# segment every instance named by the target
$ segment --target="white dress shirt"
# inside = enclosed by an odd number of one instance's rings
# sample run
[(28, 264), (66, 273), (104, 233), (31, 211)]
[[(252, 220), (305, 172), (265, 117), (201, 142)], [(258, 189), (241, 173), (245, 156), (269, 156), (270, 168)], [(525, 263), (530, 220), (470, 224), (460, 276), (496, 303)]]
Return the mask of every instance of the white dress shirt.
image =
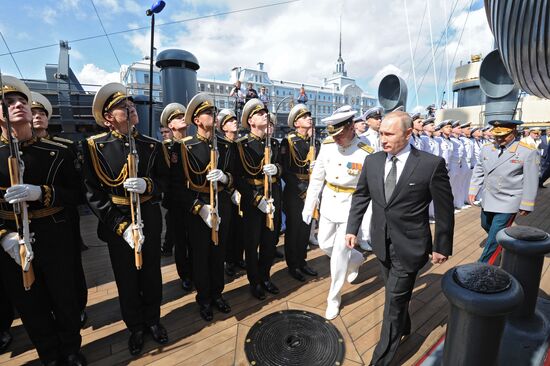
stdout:
[[(399, 182), (399, 179), (408, 158), (411, 150), (411, 145), (406, 143), (406, 146), (399, 152), (395, 155), (397, 159), (396, 166), (397, 171), (396, 174), (396, 183)], [(384, 183), (392, 167), (392, 162), (391, 160), (394, 155), (388, 153), (386, 160), (384, 174)]]

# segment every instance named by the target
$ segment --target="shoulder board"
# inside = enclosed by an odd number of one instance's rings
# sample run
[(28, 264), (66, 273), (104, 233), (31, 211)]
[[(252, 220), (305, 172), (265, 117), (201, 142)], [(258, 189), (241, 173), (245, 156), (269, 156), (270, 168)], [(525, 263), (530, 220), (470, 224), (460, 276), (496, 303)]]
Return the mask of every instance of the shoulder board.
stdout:
[(107, 135), (107, 132), (104, 132), (102, 133), (88, 137), (87, 140), (92, 140), (103, 137)]
[(519, 147), (520, 146), (527, 148), (531, 150), (535, 150), (536, 149), (532, 146), (526, 143), (520, 141), (519, 143)]
[(244, 141), (248, 140), (248, 135), (245, 135), (243, 136), (235, 141), (235, 142), (240, 143)]
[(288, 136), (288, 138), (292, 138), (296, 137), (296, 134), (294, 133), (289, 133)]
[(181, 142), (187, 142), (191, 140), (192, 138), (193, 140), (193, 136), (188, 136), (184, 137), (184, 138), (179, 141)]
[(67, 139), (59, 137), (54, 136), (52, 139), (54, 141), (64, 143), (70, 144), (74, 144), (75, 142), (69, 139)]
[(322, 143), (325, 144), (327, 144), (334, 143), (334, 139), (333, 138), (329, 136), (330, 137), (326, 137), (328, 138), (324, 139)]
[(492, 143), (488, 142), (490, 143), (486, 143), (482, 146), (491, 146), (494, 144)]
[(170, 139), (166, 139), (161, 142), (166, 145), (167, 144), (169, 144), (173, 141)]
[(359, 142), (358, 145), (358, 147), (367, 152), (370, 154), (372, 154), (374, 151), (374, 149), (370, 146), (367, 144), (363, 142)]
[(53, 145), (58, 147), (67, 148), (67, 146), (61, 143), (56, 142), (46, 139), (41, 139), (41, 142), (43, 142), (47, 144)]

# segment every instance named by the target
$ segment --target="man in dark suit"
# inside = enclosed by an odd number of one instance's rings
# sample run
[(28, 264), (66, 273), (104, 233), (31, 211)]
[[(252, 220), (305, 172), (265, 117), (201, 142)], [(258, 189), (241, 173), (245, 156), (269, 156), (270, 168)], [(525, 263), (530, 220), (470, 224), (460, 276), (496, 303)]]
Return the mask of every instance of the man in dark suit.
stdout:
[[(346, 245), (352, 249), (357, 243), (357, 234), (364, 214), (368, 206), (372, 202), (371, 244), (380, 264), (385, 286), (385, 305), (380, 340), (374, 352), (370, 365), (389, 365), (403, 336), (410, 333), (410, 319), (408, 307), (417, 273), (426, 263), (431, 253), (433, 263), (443, 263), (452, 252), (454, 224), (454, 211), (452, 194), (445, 162), (442, 158), (420, 151), (410, 145), (409, 141), (412, 131), (412, 122), (410, 116), (403, 112), (392, 112), (385, 117), (380, 128), (381, 152), (366, 157), (356, 190), (353, 195), (346, 234)], [(435, 239), (432, 244), (428, 210), (433, 199), (435, 218)]]

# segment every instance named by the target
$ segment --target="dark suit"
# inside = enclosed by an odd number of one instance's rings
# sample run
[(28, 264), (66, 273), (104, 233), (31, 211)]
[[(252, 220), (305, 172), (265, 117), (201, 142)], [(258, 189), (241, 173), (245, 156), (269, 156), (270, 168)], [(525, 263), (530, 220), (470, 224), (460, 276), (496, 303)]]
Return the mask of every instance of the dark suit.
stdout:
[[(372, 202), (371, 243), (374, 251), (380, 262), (386, 290), (384, 314), (380, 340), (375, 350), (371, 364), (376, 365), (385, 365), (391, 362), (403, 334), (408, 334), (410, 330), (410, 319), (408, 313), (408, 307), (417, 273), (427, 263), (429, 254), (434, 251), (446, 256), (451, 255), (454, 229), (454, 215), (453, 198), (445, 163), (442, 158), (412, 148), (391, 197), (386, 203), (384, 184), (387, 155), (384, 151), (366, 157), (357, 188), (352, 199), (347, 229), (347, 233), (356, 235), (368, 205)], [(429, 222), (428, 207), (433, 199), (436, 223), (433, 245)]]

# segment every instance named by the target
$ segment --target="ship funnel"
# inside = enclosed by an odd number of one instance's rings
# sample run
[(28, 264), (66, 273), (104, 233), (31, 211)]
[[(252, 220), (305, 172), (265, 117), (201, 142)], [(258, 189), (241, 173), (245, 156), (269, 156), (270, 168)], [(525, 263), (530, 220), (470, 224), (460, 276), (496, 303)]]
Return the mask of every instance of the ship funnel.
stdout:
[(406, 109), (407, 97), (407, 87), (405, 81), (400, 77), (394, 74), (389, 74), (384, 77), (381, 81), (378, 88), (378, 96), (379, 104), (383, 107), (385, 112), (390, 112), (399, 107), (402, 106)]

